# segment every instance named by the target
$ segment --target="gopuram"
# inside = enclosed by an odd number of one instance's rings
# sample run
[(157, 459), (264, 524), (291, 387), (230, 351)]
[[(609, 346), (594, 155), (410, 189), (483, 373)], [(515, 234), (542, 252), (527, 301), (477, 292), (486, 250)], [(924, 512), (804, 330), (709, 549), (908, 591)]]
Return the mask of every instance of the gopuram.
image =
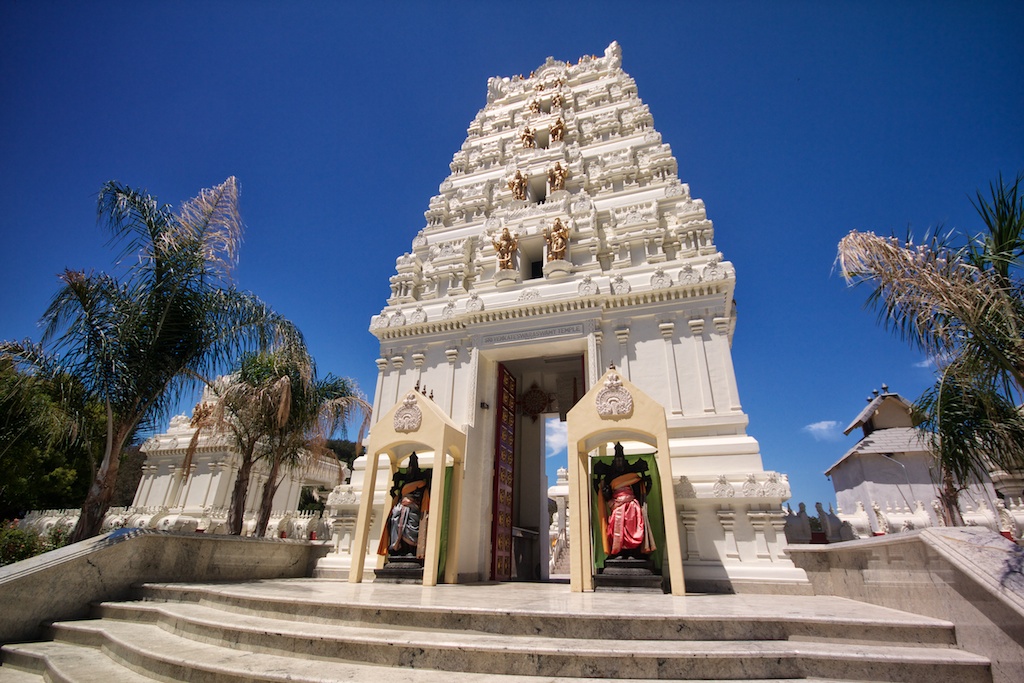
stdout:
[(489, 79), (486, 105), (473, 119), (437, 195), (429, 199), (425, 226), (413, 236), (410, 250), (398, 256), (386, 304), (369, 326), (381, 345), (367, 454), (356, 462), (351, 485), (336, 489), (330, 502), (338, 550), (322, 566), (346, 569), (349, 581), (360, 582), (391, 561), (380, 553), (384, 522), (402, 511), (400, 486), (414, 451), (429, 484), (430, 507), (418, 518), (422, 584), (547, 579), (550, 552), (544, 423), (552, 415), (566, 422), (569, 436), (568, 515), (571, 591), (595, 590), (612, 559), (653, 568), (667, 591), (805, 592), (809, 584), (785, 553), (783, 502), (791, 495), (786, 475), (765, 470), (738, 393), (730, 349), (736, 324), (734, 268), (717, 249), (704, 205), (677, 176), (677, 161), (655, 127), (634, 80), (621, 69), (621, 48), (613, 42), (601, 57), (584, 57), (574, 64), (549, 59), (529, 76)]

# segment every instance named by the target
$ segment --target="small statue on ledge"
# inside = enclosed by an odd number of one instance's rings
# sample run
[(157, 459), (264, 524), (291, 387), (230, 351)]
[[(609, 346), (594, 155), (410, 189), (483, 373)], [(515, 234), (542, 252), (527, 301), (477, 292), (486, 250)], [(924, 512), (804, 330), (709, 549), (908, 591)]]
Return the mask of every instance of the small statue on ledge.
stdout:
[(504, 227), (498, 239), (492, 239), (492, 243), (497, 255), (499, 270), (513, 270), (513, 257), (518, 247), (518, 238), (510, 233), (507, 227)]
[(553, 226), (550, 231), (545, 227), (544, 236), (547, 243), (547, 261), (565, 260), (566, 251), (569, 237), (569, 230), (563, 223), (560, 218), (556, 217)]
[(598, 463), (594, 466), (594, 486), (598, 496), (602, 530), (602, 540), (605, 552), (608, 558), (629, 557), (644, 558), (656, 549), (647, 512), (646, 497), (651, 485), (651, 479), (645, 462), (641, 459), (631, 464), (626, 461), (623, 447), (617, 441), (614, 448), (614, 458), (610, 464)]
[(425, 473), (419, 468), (417, 455), (413, 451), (405, 472), (396, 472), (390, 494), (393, 502), (378, 549), (378, 554), (394, 557), (413, 556), (421, 561), (425, 555), (426, 537), (429, 507), (429, 488)]
[(568, 168), (562, 167), (560, 162), (556, 162), (554, 166), (548, 170), (548, 181), (552, 192), (566, 189), (565, 188), (565, 182), (569, 174)]
[(561, 117), (558, 117), (550, 129), (550, 137), (552, 141), (563, 141), (566, 130), (565, 124)]
[(535, 135), (533, 130), (528, 126), (526, 126), (520, 135), (520, 139), (522, 143), (522, 147), (525, 149), (530, 148), (535, 148)]
[(527, 196), (527, 186), (528, 178), (523, 175), (521, 171), (517, 170), (514, 177), (507, 181), (508, 188), (512, 191), (513, 198), (517, 200), (526, 200)]

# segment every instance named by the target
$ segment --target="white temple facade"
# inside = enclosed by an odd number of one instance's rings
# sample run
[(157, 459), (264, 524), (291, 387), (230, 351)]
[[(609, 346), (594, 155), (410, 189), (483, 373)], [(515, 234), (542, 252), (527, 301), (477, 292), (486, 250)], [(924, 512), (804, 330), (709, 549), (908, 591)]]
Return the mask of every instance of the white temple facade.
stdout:
[[(429, 199), (425, 225), (414, 236), (409, 250), (397, 257), (389, 299), (369, 327), (380, 343), (373, 421), (377, 421), (415, 391), (431, 400), (466, 436), (456, 509), (460, 511), (454, 568), (446, 572), (458, 582), (548, 578), (550, 565), (549, 524), (543, 416), (566, 415), (613, 364), (624, 380), (664, 408), (671, 473), (659, 485), (670, 489), (678, 541), (688, 590), (746, 591), (804, 589), (807, 578), (787, 559), (782, 504), (791, 495), (786, 475), (764, 469), (757, 441), (748, 434), (729, 347), (736, 327), (735, 269), (718, 250), (704, 204), (680, 180), (672, 150), (661, 138), (632, 78), (621, 69), (621, 48), (613, 42), (601, 57), (584, 57), (575, 64), (549, 59), (528, 77), (490, 78), (485, 106), (473, 119), (437, 195)], [(331, 501), (339, 553), (328, 559), (334, 569), (347, 567), (366, 462), (357, 460), (351, 486), (336, 489)], [(376, 550), (391, 472), (381, 457), (372, 509), (374, 524), (365, 547), (367, 568), (381, 565)], [(623, 439), (627, 455), (652, 453), (651, 445)], [(591, 454), (611, 454), (611, 438)], [(420, 452), (420, 465), (430, 468), (433, 454)], [(410, 434), (405, 451), (423, 449)]]
[[(168, 431), (148, 438), (141, 448), (147, 459), (131, 506), (110, 508), (103, 523), (103, 531), (126, 527), (204, 533), (227, 533), (228, 508), (241, 462), (241, 455), (226, 429), (205, 431), (197, 437), (191, 460), (186, 469), (187, 452), (197, 432), (189, 416), (177, 415), (171, 419)], [(308, 487), (316, 491), (333, 488), (348, 476), (347, 468), (339, 461), (303, 455), (295, 467), (282, 467), (266, 535), (270, 538), (327, 539), (332, 531), (319, 512), (298, 510), (302, 488)], [(263, 460), (256, 460), (251, 470), (243, 517), (243, 537), (254, 534), (263, 489), (269, 477), (269, 465)], [(71, 528), (77, 521), (80, 510), (34, 510), (22, 521), (22, 527), (46, 534), (55, 524)], [(207, 388), (199, 405), (217, 402), (216, 395)]]

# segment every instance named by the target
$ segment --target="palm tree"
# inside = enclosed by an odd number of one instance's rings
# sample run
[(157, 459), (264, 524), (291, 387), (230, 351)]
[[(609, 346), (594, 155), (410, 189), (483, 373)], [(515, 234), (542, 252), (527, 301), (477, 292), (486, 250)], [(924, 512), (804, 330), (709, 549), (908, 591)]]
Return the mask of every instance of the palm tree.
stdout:
[(297, 330), (253, 295), (238, 291), (229, 283), (243, 229), (238, 210), (238, 186), (233, 176), (217, 187), (204, 190), (176, 213), (149, 195), (112, 181), (104, 185), (98, 197), (98, 216), (111, 232), (112, 241), (122, 244), (120, 259), (131, 263), (120, 280), (108, 275), (66, 270), (60, 277), (62, 284), (44, 315), (43, 346), (5, 343), (0, 351), (41, 371), (58, 369), (78, 377), (105, 409), (107, 426), (104, 452), (70, 541), (74, 542), (98, 534), (111, 499), (122, 450), (142, 425), (151, 423), (171, 411), (195, 375), (212, 376), (240, 352), (280, 335), (297, 336)]
[(210, 385), (217, 398), (216, 403), (197, 407), (193, 420), (196, 430), (186, 456), (185, 471), (202, 431), (211, 429), (229, 433), (240, 454), (240, 464), (232, 493), (228, 516), (229, 534), (241, 534), (245, 506), (253, 465), (260, 460), (264, 461), (268, 470), (267, 482), (262, 491), (256, 535), (264, 536), (283, 467), (312, 466), (318, 460), (337, 461), (326, 441), (338, 431), (343, 431), (347, 418), (361, 415), (363, 419), (362, 433), (369, 418), (370, 408), (352, 380), (330, 376), (322, 380), (317, 379), (313, 361), (302, 343), (291, 343), (269, 351), (244, 354), (235, 373)]
[(844, 277), (852, 284), (867, 284), (873, 288), (867, 303), (879, 311), (880, 320), (900, 336), (930, 355), (940, 365), (937, 383), (917, 401), (916, 407), (939, 464), (942, 500), (947, 523), (958, 522), (957, 495), (970, 478), (984, 472), (992, 465), (1012, 469), (1024, 466), (1024, 419), (1018, 406), (1024, 395), (1024, 281), (1020, 275), (1024, 260), (1024, 196), (1019, 193), (1024, 174), (1009, 186), (1001, 178), (990, 186), (989, 198), (978, 192), (974, 203), (987, 229), (982, 234), (961, 236), (962, 244), (954, 244), (955, 235), (935, 236), (922, 244), (853, 231), (839, 243), (838, 262)]
[(346, 423), (351, 417), (362, 416), (363, 431), (371, 413), (371, 407), (362, 396), (353, 380), (329, 375), (322, 379), (317, 378), (315, 366), (309, 355), (287, 358), (278, 365), (279, 381), (286, 380), (288, 389), (282, 393), (281, 409), (269, 435), (268, 478), (262, 492), (255, 534), (261, 537), (265, 535), (272, 510), (273, 500), (281, 481), (281, 467), (311, 467), (321, 460), (336, 462), (338, 458), (327, 445), (328, 439), (338, 432), (344, 433)]

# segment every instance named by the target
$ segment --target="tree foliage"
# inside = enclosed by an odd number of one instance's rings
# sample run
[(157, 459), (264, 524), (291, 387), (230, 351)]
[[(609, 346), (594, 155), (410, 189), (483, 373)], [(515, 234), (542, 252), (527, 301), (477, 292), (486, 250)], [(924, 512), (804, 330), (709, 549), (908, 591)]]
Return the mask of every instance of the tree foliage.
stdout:
[(231, 177), (220, 185), (202, 192), (175, 212), (148, 194), (111, 181), (99, 191), (98, 216), (120, 249), (118, 261), (127, 265), (119, 278), (106, 274), (67, 270), (59, 278), (62, 284), (42, 318), (45, 328), (41, 345), (5, 343), (0, 351), (44, 376), (67, 374), (77, 378), (105, 412), (106, 430), (103, 454), (83, 505), (72, 542), (98, 534), (113, 493), (122, 449), (139, 429), (166, 417), (197, 375), (213, 376), (246, 349), (256, 347), (282, 335), (298, 337), (297, 331), (255, 296), (235, 289), (230, 278), (241, 236), (237, 181)]
[(940, 466), (941, 494), (948, 524), (957, 522), (956, 494), (968, 481), (995, 466), (1005, 469), (1024, 467), (1024, 418), (1019, 407), (1024, 390), (1024, 196), (1020, 192), (1023, 174), (1009, 185), (1000, 180), (990, 185), (988, 196), (979, 191), (973, 201), (985, 228), (977, 234), (952, 233), (931, 237), (921, 244), (854, 230), (839, 243), (838, 263), (847, 282), (872, 287), (867, 303), (878, 310), (881, 323), (937, 360), (938, 372), (936, 383), (914, 404)]
[(0, 473), (0, 520), (21, 517), (27, 510), (75, 507), (80, 503), (87, 490), (105, 429), (100, 405), (88, 401), (81, 386), (68, 376), (45, 379), (18, 370), (9, 359), (0, 359)]

